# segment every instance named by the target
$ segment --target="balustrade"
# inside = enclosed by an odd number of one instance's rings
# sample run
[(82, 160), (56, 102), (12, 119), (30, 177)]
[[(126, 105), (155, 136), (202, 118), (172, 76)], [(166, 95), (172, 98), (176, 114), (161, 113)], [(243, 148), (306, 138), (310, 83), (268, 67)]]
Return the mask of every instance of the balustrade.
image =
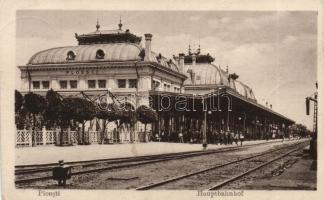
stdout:
[[(59, 144), (60, 136), (61, 132), (59, 129), (55, 130), (48, 130), (44, 127), (40, 130), (35, 130), (35, 143), (37, 146), (44, 145), (48, 145)], [(23, 147), (32, 146), (32, 136), (33, 130), (17, 130), (16, 141), (16, 147)], [(82, 134), (77, 131), (67, 130), (62, 131), (63, 145), (73, 145), (78, 144), (79, 139)], [(101, 135), (102, 133), (99, 131), (95, 131), (89, 130), (85, 132), (85, 136), (89, 138), (89, 142), (93, 144), (97, 144), (102, 142)], [(122, 130), (119, 136), (120, 142), (130, 142), (131, 138), (130, 133), (126, 130)], [(133, 137), (135, 140), (135, 142), (146, 142), (147, 140), (143, 135), (143, 133), (135, 132)], [(113, 141), (114, 139), (117, 140), (117, 138), (114, 138), (112, 131), (106, 131), (104, 135), (104, 139)]]

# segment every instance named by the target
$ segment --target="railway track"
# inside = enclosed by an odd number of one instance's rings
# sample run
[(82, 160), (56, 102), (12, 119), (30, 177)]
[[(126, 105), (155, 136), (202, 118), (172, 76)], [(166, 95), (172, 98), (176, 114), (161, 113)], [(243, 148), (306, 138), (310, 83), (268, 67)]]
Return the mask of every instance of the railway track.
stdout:
[[(220, 188), (249, 174), (261, 168), (271, 164), (276, 161), (285, 157), (299, 150), (309, 143), (305, 142), (307, 141), (296, 144), (287, 146), (281, 148), (268, 151), (255, 155), (247, 157), (237, 160), (228, 162), (224, 164), (219, 165), (208, 168), (194, 172), (182, 175), (158, 182), (136, 188), (136, 190), (164, 189), (199, 189), (199, 187), (203, 187), (201, 189), (215, 190)], [(235, 169), (240, 167), (245, 169), (237, 173), (233, 173)], [(203, 183), (203, 181), (207, 181), (209, 183)], [(210, 183), (214, 183), (214, 185), (210, 185)], [(279, 154), (278, 157), (274, 155)]]
[[(266, 143), (260, 143), (256, 144), (253, 144), (235, 147), (229, 147), (215, 150), (199, 151), (183, 152), (181, 153), (163, 154), (147, 156), (131, 157), (112, 159), (105, 159), (85, 161), (73, 162), (69, 162), (65, 164), (72, 166), (72, 175), (78, 175), (83, 174), (123, 168), (127, 168), (142, 165), (172, 160), (181, 159), (197, 156), (219, 153), (232, 151), (241, 150), (248, 147), (261, 145)], [(31, 182), (52, 179), (52, 168), (58, 165), (55, 163), (51, 163), (47, 164), (37, 165), (32, 165), (16, 166), (15, 174), (16, 178), (15, 183), (18, 184), (30, 183)], [(273, 141), (272, 143), (279, 141)]]

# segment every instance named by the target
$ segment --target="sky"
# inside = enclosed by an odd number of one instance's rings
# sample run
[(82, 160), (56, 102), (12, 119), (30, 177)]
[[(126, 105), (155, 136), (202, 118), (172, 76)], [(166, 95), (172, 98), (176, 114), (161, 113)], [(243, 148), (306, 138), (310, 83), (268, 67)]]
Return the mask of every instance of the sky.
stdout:
[[(268, 102), (273, 105), (274, 110), (292, 119), (298, 123), (302, 123), (312, 130), (312, 116), (305, 116), (305, 97), (309, 96), (314, 93), (315, 88), (317, 65), (317, 12), (305, 11), (281, 11), (277, 12), (267, 11), (57, 11), (23, 10), (17, 11), (16, 36), (16, 65), (25, 65), (33, 54), (46, 49), (61, 46), (78, 45), (74, 35), (76, 33), (81, 34), (95, 31), (95, 26), (98, 18), (102, 30), (118, 29), (119, 18), (121, 17), (124, 30), (129, 29), (133, 34), (144, 37), (145, 32), (153, 34), (152, 43), (152, 50), (169, 58), (180, 53), (187, 53), (189, 43), (193, 49), (197, 49), (200, 43), (202, 53), (208, 53), (215, 58), (214, 64), (224, 69), (228, 66), (229, 72), (238, 74), (240, 80), (252, 88), (259, 103), (264, 105)], [(19, 86), (19, 70), (17, 69), (16, 81)]]

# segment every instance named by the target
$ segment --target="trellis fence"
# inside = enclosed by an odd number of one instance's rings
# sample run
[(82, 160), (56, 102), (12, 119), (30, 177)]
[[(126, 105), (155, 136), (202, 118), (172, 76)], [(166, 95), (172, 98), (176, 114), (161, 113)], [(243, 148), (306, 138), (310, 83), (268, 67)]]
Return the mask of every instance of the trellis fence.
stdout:
[[(34, 144), (38, 146), (43, 145), (53, 145), (60, 144), (62, 140), (62, 145), (76, 145), (81, 141), (92, 144), (105, 143), (117, 143), (140, 142), (148, 142), (148, 135), (141, 132), (135, 132), (133, 142), (130, 138), (130, 133), (122, 129), (118, 136), (111, 131), (107, 131), (103, 134), (99, 131), (95, 131), (89, 130), (85, 132), (83, 137), (81, 131), (73, 131), (69, 129), (65, 130), (61, 133), (61, 129), (53, 130), (47, 130), (45, 127), (41, 130), (36, 130), (34, 133), (34, 137), (35, 141)], [(16, 147), (25, 147), (33, 145), (33, 141), (32, 134), (33, 136), (33, 130), (22, 130), (17, 130), (16, 141)]]
[[(76, 131), (64, 130), (62, 136), (62, 138), (60, 138), (60, 134), (61, 134), (59, 129), (55, 130), (47, 130), (44, 128), (41, 130), (37, 130), (36, 129), (34, 139), (35, 137), (35, 145), (49, 145), (58, 144), (60, 143), (60, 139), (62, 139), (63, 143), (63, 145), (74, 144), (78, 144), (79, 139), (82, 138), (81, 132)], [(25, 130), (17, 130), (16, 141), (16, 147), (32, 146), (33, 142), (33, 130), (29, 130), (23, 129)], [(93, 131), (89, 130), (91, 131), (85, 131), (85, 135), (86, 139), (90, 143), (97, 143), (101, 142), (100, 133), (99, 131)]]

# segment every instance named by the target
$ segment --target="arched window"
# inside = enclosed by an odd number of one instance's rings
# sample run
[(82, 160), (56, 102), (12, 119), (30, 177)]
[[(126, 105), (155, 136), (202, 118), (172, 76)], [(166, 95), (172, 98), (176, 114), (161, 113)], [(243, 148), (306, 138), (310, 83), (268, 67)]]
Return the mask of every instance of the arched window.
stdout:
[(105, 53), (102, 49), (98, 49), (100, 50), (97, 50), (96, 54), (96, 58), (99, 59), (103, 59), (105, 55)]
[(70, 60), (74, 60), (76, 56), (76, 53), (73, 51), (69, 51), (67, 54), (67, 58), (65, 59)]

